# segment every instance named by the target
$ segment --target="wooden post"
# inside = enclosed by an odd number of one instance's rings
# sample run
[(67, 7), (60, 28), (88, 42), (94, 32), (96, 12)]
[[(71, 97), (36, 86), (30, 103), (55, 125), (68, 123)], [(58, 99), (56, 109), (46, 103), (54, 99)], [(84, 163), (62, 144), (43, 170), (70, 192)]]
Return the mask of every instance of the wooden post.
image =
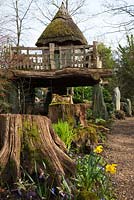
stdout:
[(82, 68), (85, 67), (86, 63), (86, 50), (84, 45), (83, 50), (83, 55), (82, 64)]
[(42, 69), (45, 70), (48, 68), (48, 65), (45, 53), (46, 53), (44, 49), (42, 49)]
[(73, 46), (72, 49), (72, 67), (75, 67), (75, 50)]
[(25, 68), (26, 66), (26, 69), (30, 69), (31, 68), (30, 63), (29, 50), (29, 48), (27, 48), (27, 53), (26, 64)]
[(59, 57), (60, 69), (64, 68), (63, 67), (62, 56), (62, 50), (60, 46), (59, 48)]
[(54, 43), (50, 43), (49, 45), (50, 59), (50, 69), (56, 69), (54, 58), (54, 54), (55, 44)]
[(87, 53), (89, 54), (88, 57), (88, 63), (87, 64), (88, 68), (92, 68), (92, 61), (91, 52)]
[(97, 68), (97, 42), (95, 41), (93, 41), (93, 68)]

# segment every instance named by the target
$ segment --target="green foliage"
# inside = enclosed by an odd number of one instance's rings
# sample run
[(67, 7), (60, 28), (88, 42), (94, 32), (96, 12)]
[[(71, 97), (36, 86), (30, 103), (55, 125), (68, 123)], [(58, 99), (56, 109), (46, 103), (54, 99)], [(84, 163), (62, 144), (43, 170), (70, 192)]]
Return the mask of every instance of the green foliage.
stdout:
[[(97, 154), (93, 152), (89, 155), (87, 155), (82, 158), (78, 160), (77, 169), (77, 174), (76, 179), (77, 187), (79, 188), (79, 192), (78, 199), (88, 200), (90, 199), (94, 200), (98, 200), (102, 199), (109, 200), (115, 199), (113, 194), (109, 178), (105, 171), (105, 167), (106, 163), (105, 162), (100, 155), (97, 155)], [(88, 197), (89, 194), (89, 199)]]
[(113, 67), (115, 63), (114, 59), (113, 58), (112, 51), (110, 47), (107, 47), (102, 43), (101, 42), (98, 46), (98, 52), (102, 60), (103, 69), (104, 68), (113, 68)]
[(0, 113), (8, 113), (10, 109), (10, 106), (8, 102), (5, 102), (4, 98), (0, 98)]
[[(37, 165), (36, 161), (34, 162), (35, 166), (35, 178), (34, 182), (36, 186), (37, 190), (37, 192), (40, 198), (43, 199), (44, 197), (48, 199), (49, 200), (50, 198), (51, 189), (52, 189), (54, 182), (54, 176), (52, 179), (51, 183), (48, 181), (50, 174), (46, 173), (45, 175), (44, 172), (45, 170), (46, 172), (46, 167), (45, 162), (43, 162), (43, 166), (44, 168), (41, 175), (39, 175), (37, 167)], [(42, 179), (44, 175), (46, 180), (42, 182), (41, 179), (41, 177)], [(48, 186), (48, 182), (49, 183), (49, 184)]]
[(134, 69), (134, 36), (132, 35), (127, 35), (127, 42), (126, 46), (121, 46), (120, 44), (118, 49), (119, 55), (119, 62), (116, 70), (117, 72), (118, 83), (121, 91), (122, 98), (127, 98), (131, 99), (133, 105), (134, 103)]
[[(92, 104), (93, 94), (93, 87), (77, 87), (75, 88), (74, 89), (74, 93), (73, 102), (76, 103), (87, 103)], [(103, 90), (104, 101), (106, 104), (107, 109), (108, 113), (111, 113), (113, 109), (112, 104), (111, 105), (112, 101), (112, 94), (111, 96), (113, 88), (114, 87), (110, 88), (110, 86), (107, 87), (104, 87)], [(87, 119), (91, 119), (93, 116), (93, 114), (91, 110), (89, 109), (87, 112)]]
[(32, 178), (29, 179), (32, 180), (31, 182), (27, 180), (23, 179), (24, 180), (19, 179), (18, 182), (15, 183), (15, 185), (16, 185), (19, 192), (22, 191), (20, 192), (24, 191), (22, 192), (27, 192), (31, 190), (35, 190), (36, 188), (34, 181), (33, 182)]
[(85, 99), (89, 101), (93, 100), (92, 99), (92, 87), (75, 87), (74, 90), (73, 102), (76, 103), (83, 103)]
[(61, 139), (65, 144), (66, 145), (68, 150), (69, 150), (73, 139), (74, 134), (73, 133), (72, 127), (70, 126), (68, 122), (58, 121), (58, 122), (57, 124), (53, 124), (53, 127), (55, 131)]
[(107, 122), (107, 121), (101, 118), (96, 118), (95, 121), (96, 124), (105, 126)]
[[(62, 194), (64, 200), (64, 198), (65, 196), (65, 199), (70, 200), (72, 200), (72, 196), (74, 200), (75, 200), (75, 199), (72, 194), (72, 189), (70, 185), (68, 183), (64, 176), (62, 176), (62, 180), (61, 187), (57, 187), (57, 189), (58, 189), (60, 194)], [(59, 198), (59, 200), (61, 200), (62, 198)]]
[(96, 194), (93, 192), (83, 189), (84, 190), (80, 191), (79, 196), (78, 194), (77, 200), (99, 200)]
[[(41, 173), (39, 173), (39, 172), (36, 160), (35, 162), (34, 160), (34, 169), (35, 173), (34, 176), (29, 174), (27, 171), (22, 168), (23, 178), (24, 179), (19, 179), (18, 182), (16, 182), (17, 189), (21, 195), (21, 196), (25, 196), (24, 195), (28, 197), (30, 192), (31, 196), (30, 200), (31, 199), (33, 194), (36, 197), (32, 197), (37, 199), (44, 199), (49, 200), (53, 199), (58, 200), (66, 199), (71, 200), (72, 198), (72, 192), (71, 188), (66, 180), (64, 176), (62, 176), (61, 184), (60, 187), (56, 187), (55, 180), (57, 175), (49, 173), (48, 174), (46, 164), (43, 160), (42, 162), (42, 166)], [(74, 197), (73, 199), (75, 200)]]
[(0, 113), (8, 113), (10, 110), (11, 106), (8, 101), (9, 92), (11, 89), (11, 85), (9, 81), (5, 78), (5, 76), (0, 74), (1, 78), (0, 76)]
[(98, 142), (98, 136), (96, 128), (92, 126), (89, 126), (85, 127), (79, 127), (75, 129), (74, 130), (74, 135), (73, 142), (77, 148), (77, 151), (83, 153), (87, 153), (88, 151), (88, 154), (91, 150), (92, 146)]
[[(111, 48), (106, 46), (102, 43), (101, 42), (98, 46), (98, 51), (102, 60), (102, 64), (103, 68), (114, 69), (116, 64), (116, 63), (113, 52), (112, 52)], [(104, 101), (106, 104), (107, 110), (109, 115), (113, 110), (113, 108), (111, 102), (112, 104), (112, 95), (111, 97), (113, 90), (113, 88), (117, 86), (117, 80), (116, 75), (115, 77), (113, 73), (112, 78), (108, 78), (108, 82), (109, 84), (103, 88), (103, 91)]]
[(31, 196), (30, 200), (31, 198), (32, 200), (32, 195), (36, 196), (37, 199), (46, 199), (51, 200), (51, 191), (53, 187), (54, 180), (54, 176), (53, 178), (51, 174), (51, 182), (51, 184), (49, 180), (50, 176), (46, 171), (46, 166), (44, 161), (42, 161), (42, 166), (43, 166), (42, 170), (42, 174), (39, 174), (36, 161), (34, 161), (34, 167), (35, 175), (33, 176), (29, 174), (26, 170), (22, 168), (23, 179), (19, 179), (18, 182), (16, 182), (17, 189), (21, 195), (22, 196), (27, 196), (26, 200), (30, 194)]
[(104, 101), (107, 102), (111, 102), (112, 100), (112, 96), (109, 90), (109, 89), (104, 87), (103, 89)]
[(90, 109), (87, 109), (86, 116), (87, 121), (88, 120), (92, 119), (93, 115), (92, 114), (92, 109), (88, 108)]

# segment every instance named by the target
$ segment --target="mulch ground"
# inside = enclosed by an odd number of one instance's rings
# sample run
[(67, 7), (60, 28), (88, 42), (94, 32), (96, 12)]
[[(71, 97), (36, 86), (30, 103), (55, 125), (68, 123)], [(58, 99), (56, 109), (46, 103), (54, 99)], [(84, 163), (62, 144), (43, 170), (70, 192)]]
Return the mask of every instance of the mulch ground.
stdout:
[(108, 162), (117, 164), (117, 174), (112, 176), (113, 183), (117, 196), (117, 200), (134, 200), (134, 119), (133, 117), (131, 118), (126, 118), (126, 120), (121, 120), (115, 121), (112, 127), (111, 133), (108, 135), (108, 139), (107, 141), (105, 155)]

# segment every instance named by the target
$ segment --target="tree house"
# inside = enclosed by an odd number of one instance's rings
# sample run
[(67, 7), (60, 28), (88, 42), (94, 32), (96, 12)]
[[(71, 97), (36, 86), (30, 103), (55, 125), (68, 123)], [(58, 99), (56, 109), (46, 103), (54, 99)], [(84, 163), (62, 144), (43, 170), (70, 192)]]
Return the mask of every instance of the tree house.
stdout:
[[(94, 85), (100, 82), (100, 79), (111, 76), (111, 70), (103, 68), (103, 63), (102, 65), (101, 59), (97, 51), (97, 42), (93, 42), (93, 45), (88, 45), (86, 40), (84, 36), (69, 14), (65, 7), (63, 3), (62, 4), (55, 16), (51, 22), (46, 28), (41, 35), (36, 43), (36, 47), (12, 47), (10, 51), (10, 57), (7, 63), (6, 67), (11, 74), (11, 78), (14, 82), (17, 88), (18, 93), (21, 104), (23, 108), (21, 112), (24, 113), (32, 113), (31, 109), (34, 105), (35, 99), (34, 89), (38, 87), (44, 87), (51, 88), (51, 91), (54, 93), (64, 94), (67, 87), (85, 86)], [(30, 109), (26, 108), (30, 107)]]

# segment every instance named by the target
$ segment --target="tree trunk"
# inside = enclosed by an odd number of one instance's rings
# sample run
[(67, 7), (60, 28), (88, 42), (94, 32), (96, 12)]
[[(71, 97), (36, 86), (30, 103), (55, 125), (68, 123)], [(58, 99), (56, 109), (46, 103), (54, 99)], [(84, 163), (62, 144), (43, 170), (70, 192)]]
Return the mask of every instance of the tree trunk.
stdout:
[(30, 174), (34, 173), (35, 168), (34, 164), (36, 160), (38, 170), (41, 170), (43, 166), (43, 159), (47, 164), (48, 170), (52, 173), (56, 175), (56, 179), (58, 186), (61, 182), (61, 176), (67, 174), (65, 175), (73, 174), (75, 170), (75, 164), (73, 160), (66, 154), (66, 148), (64, 144), (52, 129), (51, 122), (47, 117), (31, 115), (23, 115), (1, 114), (0, 117), (0, 171), (1, 181), (9, 183), (14, 183), (21, 175), (20, 165), (24, 169)]

